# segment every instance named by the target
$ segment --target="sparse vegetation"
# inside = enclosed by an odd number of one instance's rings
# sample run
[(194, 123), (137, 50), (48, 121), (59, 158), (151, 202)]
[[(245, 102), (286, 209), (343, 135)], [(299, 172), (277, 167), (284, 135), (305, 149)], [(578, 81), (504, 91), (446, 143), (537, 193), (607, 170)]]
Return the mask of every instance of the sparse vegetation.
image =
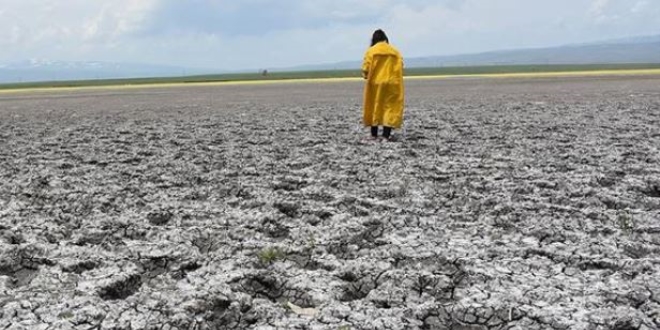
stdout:
[(313, 250), (314, 249), (315, 249), (317, 245), (317, 241), (315, 235), (312, 233), (310, 233), (308, 239), (308, 247)]
[(636, 227), (636, 223), (632, 215), (627, 212), (623, 212), (625, 213), (620, 213), (617, 218), (617, 227), (625, 233), (629, 234), (633, 232), (634, 231)]
[(59, 318), (64, 320), (66, 319), (70, 319), (74, 317), (74, 314), (70, 311), (64, 311), (58, 314), (58, 316)]
[(269, 265), (277, 261), (282, 260), (286, 258), (286, 253), (280, 249), (276, 247), (268, 247), (261, 250), (257, 255), (259, 262), (264, 265)]

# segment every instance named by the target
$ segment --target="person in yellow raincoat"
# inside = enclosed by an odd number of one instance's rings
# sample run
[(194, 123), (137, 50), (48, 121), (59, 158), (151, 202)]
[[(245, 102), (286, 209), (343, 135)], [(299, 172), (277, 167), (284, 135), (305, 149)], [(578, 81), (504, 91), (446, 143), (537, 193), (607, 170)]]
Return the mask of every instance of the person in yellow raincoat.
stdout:
[(404, 104), (403, 59), (399, 51), (389, 44), (389, 40), (386, 34), (380, 29), (373, 33), (371, 46), (365, 54), (362, 69), (362, 74), (366, 81), (364, 93), (363, 125), (371, 128), (371, 135), (374, 140), (378, 138), (379, 126), (383, 126), (383, 138), (392, 141), (391, 130), (400, 128), (403, 120)]

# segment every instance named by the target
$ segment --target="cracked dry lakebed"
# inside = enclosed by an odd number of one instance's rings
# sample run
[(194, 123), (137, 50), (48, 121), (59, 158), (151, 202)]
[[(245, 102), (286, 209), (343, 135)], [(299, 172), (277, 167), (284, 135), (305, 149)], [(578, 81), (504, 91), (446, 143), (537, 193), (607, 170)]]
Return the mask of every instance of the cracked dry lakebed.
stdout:
[(368, 142), (368, 131), (361, 127), (361, 82), (287, 83), (261, 85), (15, 92), (0, 94), (0, 329), (148, 330), (265, 329), (437, 329), (469, 330), (530, 329), (660, 329), (660, 77), (599, 77), (595, 78), (408, 80), (405, 126), (394, 143)]

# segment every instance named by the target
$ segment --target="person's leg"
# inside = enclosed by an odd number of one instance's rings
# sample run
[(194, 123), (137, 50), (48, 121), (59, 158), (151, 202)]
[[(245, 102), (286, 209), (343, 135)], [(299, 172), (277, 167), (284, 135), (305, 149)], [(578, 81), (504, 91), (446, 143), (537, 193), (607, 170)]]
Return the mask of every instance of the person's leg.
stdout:
[(378, 131), (379, 127), (377, 126), (372, 126), (371, 129), (371, 136), (375, 138), (377, 138), (378, 134)]
[(383, 129), (383, 137), (386, 139), (390, 139), (391, 135), (392, 129), (393, 128), (389, 127), (384, 126)]

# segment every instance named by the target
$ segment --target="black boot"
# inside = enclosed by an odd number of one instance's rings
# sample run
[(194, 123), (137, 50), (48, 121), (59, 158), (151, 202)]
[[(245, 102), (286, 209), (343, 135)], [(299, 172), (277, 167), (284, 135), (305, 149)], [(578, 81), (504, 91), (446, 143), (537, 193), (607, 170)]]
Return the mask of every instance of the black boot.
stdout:
[(371, 129), (371, 135), (373, 138), (377, 138), (378, 136), (378, 126), (372, 126)]
[(383, 127), (383, 136), (386, 140), (390, 140), (391, 139), (391, 135), (392, 129), (391, 127)]

